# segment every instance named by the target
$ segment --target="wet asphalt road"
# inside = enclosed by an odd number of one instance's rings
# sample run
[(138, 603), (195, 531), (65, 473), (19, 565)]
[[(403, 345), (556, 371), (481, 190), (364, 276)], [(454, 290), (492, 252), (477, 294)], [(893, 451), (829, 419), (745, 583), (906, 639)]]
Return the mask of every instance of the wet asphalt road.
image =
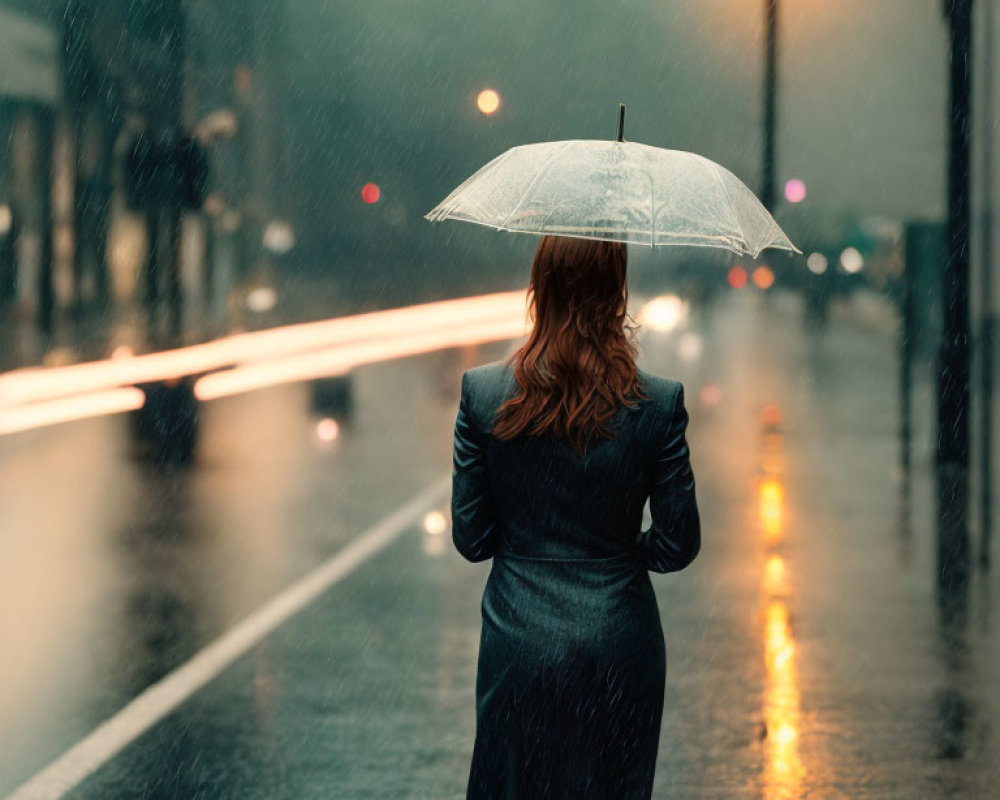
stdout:
[[(941, 625), (935, 603), (928, 383), (918, 392), (917, 468), (907, 509), (896, 469), (896, 371), (892, 330), (873, 314), (838, 313), (825, 335), (805, 334), (797, 298), (736, 292), (674, 333), (643, 331), (640, 362), (645, 369), (685, 381), (691, 420), (689, 435), (703, 521), (703, 552), (685, 572), (654, 577), (667, 645), (667, 688), (655, 792), (658, 798), (991, 798), (1000, 782), (1000, 641), (994, 630), (997, 578), (976, 579), (967, 629)], [(125, 417), (107, 417), (0, 439), (0, 798), (13, 790), (137, 695), (359, 534), (450, 471), (459, 377), (465, 368), (506, 355), (509, 342), (367, 365), (353, 375), (354, 411), (333, 443), (320, 440), (308, 383), (284, 386), (206, 404), (196, 464), (167, 471), (136, 457)], [(463, 562), (447, 536), (414, 526), (274, 632), (65, 796), (80, 798), (461, 798), (474, 736), (474, 689), (481, 593), (490, 565)], [(633, 315), (644, 299), (632, 294)]]

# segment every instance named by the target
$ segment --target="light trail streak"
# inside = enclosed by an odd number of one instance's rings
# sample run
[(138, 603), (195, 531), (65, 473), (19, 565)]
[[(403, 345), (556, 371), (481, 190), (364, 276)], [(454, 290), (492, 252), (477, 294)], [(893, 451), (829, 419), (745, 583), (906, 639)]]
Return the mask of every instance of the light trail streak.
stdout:
[[(254, 350), (255, 357), (244, 366), (212, 373), (196, 381), (194, 391), (198, 400), (209, 400), (285, 383), (301, 381), (345, 373), (358, 366), (455, 346), (515, 338), (530, 330), (523, 306), (523, 293), (475, 298), (465, 307), (456, 307), (455, 301), (448, 301), (452, 311), (443, 313), (439, 304), (429, 304), (438, 316), (435, 320), (419, 319), (419, 325), (411, 326), (397, 318), (389, 317), (389, 324), (375, 329), (368, 320), (360, 330), (369, 332), (361, 341), (350, 341), (329, 347), (261, 360), (265, 353), (285, 353), (292, 344), (315, 343), (329, 336), (329, 328), (314, 327), (305, 333), (283, 329), (261, 333), (274, 334)], [(13, 405), (5, 408), (0, 403), (0, 435), (22, 432), (54, 424), (141, 408), (144, 402), (144, 393), (135, 387), (119, 387)], [(213, 344), (125, 360), (125, 366), (145, 358), (148, 363), (140, 368), (147, 381), (167, 379), (176, 373), (162, 371), (163, 366), (182, 369), (180, 375), (191, 374), (190, 366), (203, 356), (202, 348)], [(102, 371), (89, 373), (99, 386), (113, 374), (116, 381), (123, 373)], [(34, 396), (41, 392), (41, 386), (27, 386), (25, 395)], [(50, 382), (45, 388), (61, 391), (64, 387)], [(105, 361), (65, 369), (92, 368)], [(106, 363), (113, 368), (124, 363), (121, 359)], [(133, 369), (128, 375), (133, 379), (141, 372)], [(184, 351), (197, 350), (194, 356)]]
[(301, 381), (342, 374), (358, 366), (465, 344), (472, 344), (518, 337), (526, 332), (525, 322), (521, 319), (508, 318), (482, 323), (472, 323), (457, 327), (449, 325), (442, 330), (433, 330), (392, 340), (370, 342), (358, 345), (337, 347), (212, 374), (197, 380), (194, 389), (196, 397), (203, 401), (228, 396), (284, 383)]
[(94, 392), (78, 396), (66, 397), (5, 409), (0, 417), (0, 435), (16, 433), (55, 424), (92, 417), (124, 412), (141, 408), (145, 400), (144, 392), (136, 388), (125, 387)]
[(17, 370), (0, 375), (0, 410), (23, 404), (118, 387), (159, 381), (207, 372), (351, 342), (367, 342), (375, 338), (390, 339), (469, 322), (526, 317), (525, 290), (433, 302), (230, 336), (208, 343), (129, 358), (110, 359), (57, 368), (33, 368)]

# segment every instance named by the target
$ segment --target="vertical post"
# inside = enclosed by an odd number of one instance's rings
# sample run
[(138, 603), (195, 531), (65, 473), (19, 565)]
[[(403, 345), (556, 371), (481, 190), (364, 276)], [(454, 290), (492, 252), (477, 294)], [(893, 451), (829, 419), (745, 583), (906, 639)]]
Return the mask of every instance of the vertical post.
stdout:
[(992, 499), (993, 477), (992, 461), (993, 431), (992, 401), (993, 397), (994, 322), (992, 277), (993, 259), (993, 202), (994, 178), (993, 138), (996, 134), (994, 103), (994, 3), (990, 0), (984, 5), (985, 46), (983, 72), (983, 98), (984, 102), (982, 142), (983, 201), (981, 235), (982, 259), (980, 293), (982, 302), (980, 380), (981, 402), (980, 503), (980, 520), (981, 530), (979, 560), (984, 567), (989, 565), (992, 533)]
[(89, 178), (86, 152), (87, 146), (89, 99), (98, 89), (93, 84), (93, 73), (89, 60), (90, 17), (89, 8), (77, 0), (68, 0), (63, 15), (62, 48), (61, 52), (66, 100), (65, 105), (71, 121), (74, 154), (73, 185), (74, 198), (73, 225), (75, 244), (73, 251), (73, 294), (72, 311), (80, 312), (85, 301), (82, 289), (91, 239), (88, 224), (90, 220), (90, 202), (85, 185)]
[(776, 157), (777, 67), (778, 0), (764, 0), (766, 17), (765, 44), (764, 95), (762, 181), (761, 200), (768, 212), (773, 212), (776, 200), (775, 169)]
[(902, 321), (900, 343), (900, 409), (901, 463), (904, 479), (908, 480), (912, 465), (912, 368), (916, 331), (914, 301), (914, 280), (918, 262), (911, 241), (914, 237), (912, 229), (908, 228), (904, 245), (904, 268), (902, 286)]
[(183, 126), (183, 90), (185, 25), (182, 0), (173, 0), (167, 20), (168, 28), (164, 41), (168, 55), (168, 62), (163, 99), (166, 118), (164, 128), (169, 133), (171, 168), (170, 189), (166, 192), (165, 229), (168, 237), (166, 250), (167, 260), (167, 299), (171, 332), (175, 337), (179, 337), (182, 323), (181, 256), (182, 211), (178, 176), (174, 174), (177, 169), (176, 154)]
[(972, 0), (948, 0), (946, 7), (950, 29), (950, 105), (949, 128), (947, 256), (943, 277), (943, 329), (939, 352), (937, 466), (938, 488), (938, 584), (947, 601), (956, 601), (955, 611), (964, 611), (969, 565), (968, 497), (970, 378), (969, 282), (970, 268), (970, 200)]
[(147, 234), (147, 253), (145, 275), (145, 301), (151, 324), (156, 317), (160, 300), (159, 278), (160, 246), (160, 206), (159, 199), (158, 195), (149, 199), (145, 214)]
[(183, 301), (180, 271), (181, 253), (182, 215), (180, 206), (176, 199), (171, 199), (165, 222), (168, 246), (167, 259), (168, 266), (167, 297), (167, 305), (169, 316), (170, 333), (174, 337), (179, 339), (183, 321), (182, 309)]
[(12, 143), (15, 114), (14, 104), (8, 98), (0, 98), (0, 304), (13, 300), (16, 294), (17, 284), (15, 245), (17, 236), (18, 206), (14, 199), (14, 183), (12, 175), (13, 151)]
[(52, 194), (53, 186), (52, 175), (54, 160), (55, 113), (51, 108), (39, 107), (36, 113), (38, 137), (38, 158), (35, 178), (40, 196), (39, 234), (40, 238), (40, 249), (38, 269), (38, 323), (42, 332), (47, 335), (52, 334), (54, 323), (55, 299), (53, 273), (53, 213)]

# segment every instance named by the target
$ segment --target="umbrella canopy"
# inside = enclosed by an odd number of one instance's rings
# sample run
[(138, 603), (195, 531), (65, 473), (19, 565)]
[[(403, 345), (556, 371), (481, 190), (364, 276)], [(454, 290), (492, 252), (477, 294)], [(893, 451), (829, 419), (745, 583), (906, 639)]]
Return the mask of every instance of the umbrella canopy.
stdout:
[(652, 246), (683, 245), (719, 247), (754, 257), (769, 247), (799, 252), (750, 189), (724, 167), (697, 154), (624, 141), (570, 140), (517, 146), (496, 157), (461, 184), (424, 218), (434, 222), (453, 218), (508, 231), (610, 240)]

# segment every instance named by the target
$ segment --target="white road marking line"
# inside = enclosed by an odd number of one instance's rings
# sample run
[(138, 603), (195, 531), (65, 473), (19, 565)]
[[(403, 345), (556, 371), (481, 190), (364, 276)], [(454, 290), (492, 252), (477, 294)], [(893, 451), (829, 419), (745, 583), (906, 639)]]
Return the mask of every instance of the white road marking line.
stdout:
[(450, 471), (394, 512), (371, 527), (294, 584), (276, 596), (169, 674), (149, 687), (75, 745), (7, 796), (4, 800), (58, 800), (205, 685), (279, 626), (317, 599), (329, 588), (395, 540), (416, 522), (429, 506), (442, 501), (451, 490)]

